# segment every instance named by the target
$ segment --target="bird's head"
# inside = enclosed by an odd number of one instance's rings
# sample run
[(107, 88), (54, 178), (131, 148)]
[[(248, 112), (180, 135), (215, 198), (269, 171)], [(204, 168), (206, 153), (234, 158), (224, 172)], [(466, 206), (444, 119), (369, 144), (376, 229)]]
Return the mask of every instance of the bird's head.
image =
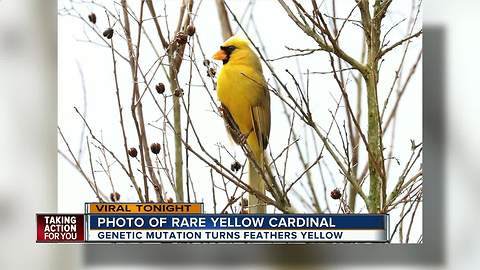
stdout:
[(258, 58), (255, 54), (251, 49), (248, 41), (242, 38), (234, 36), (227, 40), (220, 46), (220, 50), (216, 52), (212, 57), (216, 60), (221, 60), (224, 65), (228, 63), (233, 64), (231, 65), (242, 64), (250, 65), (259, 63)]

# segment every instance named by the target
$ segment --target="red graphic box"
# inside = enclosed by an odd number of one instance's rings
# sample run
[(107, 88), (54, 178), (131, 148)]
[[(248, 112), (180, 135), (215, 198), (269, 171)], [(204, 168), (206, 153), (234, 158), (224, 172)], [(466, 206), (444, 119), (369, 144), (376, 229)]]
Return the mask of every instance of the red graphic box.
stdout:
[(49, 242), (53, 243), (76, 242), (84, 242), (85, 238), (84, 219), (84, 214), (37, 214), (36, 218), (37, 220), (37, 242)]

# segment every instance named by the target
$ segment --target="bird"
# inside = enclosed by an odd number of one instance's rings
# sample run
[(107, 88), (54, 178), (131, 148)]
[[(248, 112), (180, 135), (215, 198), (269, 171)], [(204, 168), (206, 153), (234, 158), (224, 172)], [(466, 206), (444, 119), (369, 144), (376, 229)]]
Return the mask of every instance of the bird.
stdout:
[[(264, 153), (269, 141), (271, 123), (270, 96), (266, 82), (264, 77), (260, 60), (250, 46), (248, 40), (237, 36), (233, 36), (224, 42), (213, 56), (214, 60), (221, 60), (223, 65), (218, 75), (216, 89), (218, 99), (221, 103), (219, 109), (223, 117), (227, 131), (234, 142), (240, 145), (246, 145), (251, 153), (249, 161), (249, 185), (261, 194), (265, 194), (265, 184), (259, 170), (265, 170), (265, 158)], [(266, 213), (266, 205), (258, 199), (256, 195), (249, 191), (249, 213)]]

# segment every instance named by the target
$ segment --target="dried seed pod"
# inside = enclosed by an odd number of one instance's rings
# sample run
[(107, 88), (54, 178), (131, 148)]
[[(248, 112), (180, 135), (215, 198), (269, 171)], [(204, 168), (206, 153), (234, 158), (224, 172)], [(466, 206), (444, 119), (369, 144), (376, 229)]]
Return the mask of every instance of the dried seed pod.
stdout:
[(129, 149), (128, 152), (129, 156), (133, 158), (134, 158), (136, 157), (138, 153), (136, 149), (136, 148), (133, 147)]
[(210, 77), (214, 77), (216, 73), (216, 70), (213, 68), (209, 68), (207, 72), (207, 76)]
[(194, 25), (192, 24), (190, 24), (187, 28), (187, 33), (189, 36), (193, 36), (194, 35), (196, 30)]
[(162, 83), (158, 83), (155, 87), (155, 88), (157, 92), (157, 93), (162, 94), (165, 92), (165, 85)]
[(242, 165), (237, 161), (236, 161), (232, 163), (231, 166), (231, 170), (235, 172), (239, 171), (242, 167)]
[(183, 89), (179, 88), (175, 90), (173, 94), (175, 95), (173, 96), (179, 97), (183, 96), (184, 92)]
[(186, 33), (182, 32), (178, 32), (175, 39), (178, 44), (182, 45), (187, 43), (188, 39), (188, 37)]
[(210, 64), (210, 60), (206, 59), (203, 61), (203, 65), (205, 66), (209, 66)]
[(120, 194), (118, 192), (114, 192), (110, 194), (110, 198), (112, 202), (118, 202), (120, 199)]
[(150, 148), (152, 152), (152, 153), (156, 154), (160, 154), (159, 153), (161, 149), (161, 145), (158, 143), (154, 143), (152, 144), (151, 144)]
[(114, 31), (113, 30), (112, 28), (108, 28), (103, 32), (103, 36), (107, 38), (107, 39), (111, 39), (113, 36)]
[(242, 198), (239, 203), (239, 205), (243, 208), (249, 207), (248, 206), (248, 199), (246, 198)]
[(92, 12), (92, 13), (88, 15), (88, 18), (91, 23), (96, 24), (96, 14)]
[(332, 193), (330, 194), (331, 198), (336, 200), (340, 199), (342, 195), (339, 189), (337, 188), (336, 188), (330, 192)]

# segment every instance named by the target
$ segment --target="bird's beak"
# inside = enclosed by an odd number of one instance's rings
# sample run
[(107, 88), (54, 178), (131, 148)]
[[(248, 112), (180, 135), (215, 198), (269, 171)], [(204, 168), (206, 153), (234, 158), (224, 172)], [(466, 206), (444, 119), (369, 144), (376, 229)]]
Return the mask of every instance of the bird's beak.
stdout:
[(226, 59), (227, 57), (227, 55), (225, 51), (224, 50), (220, 50), (218, 51), (213, 55), (213, 59), (218, 60), (222, 60), (222, 61)]

